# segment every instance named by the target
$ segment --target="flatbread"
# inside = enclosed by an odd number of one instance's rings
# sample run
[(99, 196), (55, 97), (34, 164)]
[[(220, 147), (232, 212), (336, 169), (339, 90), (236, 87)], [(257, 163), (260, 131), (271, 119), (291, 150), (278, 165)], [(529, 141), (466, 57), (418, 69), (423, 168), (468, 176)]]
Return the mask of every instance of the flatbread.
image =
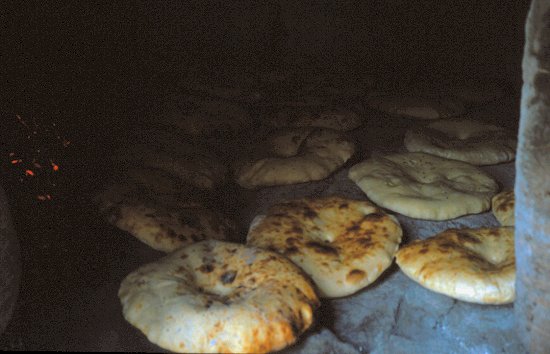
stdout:
[(381, 95), (379, 96), (372, 96), (366, 99), (366, 104), (373, 108), (391, 114), (406, 117), (422, 119), (435, 119), (446, 118), (463, 114), (465, 110), (464, 105), (456, 99), (451, 97), (442, 98), (428, 97), (420, 97), (405, 95)]
[(396, 255), (396, 262), (406, 275), (423, 286), (433, 291), (464, 301), (485, 304), (504, 304), (513, 302), (515, 298), (515, 275), (514, 230), (509, 226), (499, 228), (461, 229), (450, 229), (425, 240), (416, 241), (401, 248)]
[(236, 224), (225, 215), (200, 205), (193, 205), (185, 208), (181, 207), (175, 208), (167, 203), (161, 203), (135, 196), (127, 199), (124, 198), (116, 203), (112, 202), (108, 205), (104, 204), (101, 208), (107, 221), (116, 227), (127, 232), (152, 248), (156, 250), (168, 253), (192, 243), (208, 239), (224, 240), (228, 239), (236, 233)]
[(515, 226), (515, 195), (513, 190), (507, 190), (495, 195), (492, 199), (492, 211), (495, 217), (499, 222), (503, 226)]
[(136, 144), (119, 149), (114, 153), (112, 157), (114, 161), (130, 167), (137, 166), (160, 169), (178, 177), (184, 182), (206, 190), (215, 190), (225, 183), (228, 168), (211, 153), (210, 153), (206, 147), (182, 143), (177, 150), (171, 147), (163, 147), (141, 144)]
[(501, 127), (469, 119), (452, 119), (432, 122), (425, 127), (417, 127), (409, 129), (406, 133), (404, 143), (409, 152), (423, 152), (442, 157), (466, 162), (476, 165), (489, 165), (512, 161), (515, 157), (517, 142), (516, 136)]
[(498, 192), (499, 186), (493, 178), (475, 166), (463, 162), (446, 159), (423, 153), (403, 153), (371, 158), (354, 166), (349, 170), (348, 177), (356, 183), (374, 203), (398, 213), (414, 218), (432, 220), (448, 220), (464, 215), (484, 212), (489, 209), (492, 196)]
[(258, 140), (254, 146), (255, 150), (245, 159), (237, 162), (234, 166), (234, 174), (236, 181), (241, 187), (250, 189), (260, 187), (292, 184), (320, 180), (325, 178), (342, 166), (353, 154), (355, 150), (355, 144), (347, 139), (339, 132), (333, 130), (320, 128), (289, 128), (272, 132)]
[(139, 176), (144, 171), (136, 170), (131, 173), (137, 176), (137, 180), (132, 177), (111, 181), (93, 199), (104, 218), (115, 227), (127, 232), (152, 248), (164, 252), (170, 252), (188, 244), (206, 239), (216, 239), (225, 240), (236, 234), (236, 226), (235, 222), (222, 213), (212, 210), (209, 206), (212, 202), (211, 196), (189, 186), (180, 184), (171, 185), (162, 183), (170, 180), (163, 179), (155, 180), (151, 174), (144, 176)]
[(354, 111), (345, 107), (333, 106), (321, 106), (311, 107), (302, 107), (298, 108), (286, 107), (280, 109), (275, 113), (271, 115), (267, 123), (274, 127), (314, 127), (327, 128), (342, 131), (349, 131), (359, 127), (362, 123), (360, 116)]
[(118, 293), (126, 320), (145, 334), (150, 341), (165, 349), (176, 352), (231, 353), (261, 353), (279, 350), (293, 343), (313, 323), (315, 310), (320, 306), (313, 286), (304, 274), (287, 259), (273, 252), (237, 244), (207, 240), (179, 250), (156, 262), (145, 265), (133, 272), (123, 280)]
[(402, 231), (398, 221), (392, 216), (385, 213), (369, 202), (349, 199), (334, 196), (325, 198), (309, 198), (290, 201), (271, 206), (266, 215), (257, 216), (252, 223), (247, 236), (247, 244), (273, 250), (286, 256), (305, 271), (315, 282), (320, 296), (333, 298), (350, 295), (372, 283), (391, 265), (402, 236)]

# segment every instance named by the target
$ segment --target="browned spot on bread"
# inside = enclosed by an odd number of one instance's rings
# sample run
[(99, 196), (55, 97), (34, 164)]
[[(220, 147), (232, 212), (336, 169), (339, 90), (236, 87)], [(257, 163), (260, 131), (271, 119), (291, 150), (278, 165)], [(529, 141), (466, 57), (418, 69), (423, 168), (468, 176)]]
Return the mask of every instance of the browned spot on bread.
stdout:
[(305, 244), (305, 246), (310, 248), (319, 253), (325, 254), (329, 254), (338, 255), (338, 251), (334, 248), (330, 246), (319, 243), (314, 241), (310, 241)]
[(220, 279), (223, 284), (228, 284), (232, 283), (235, 279), (237, 275), (237, 271), (227, 271), (220, 276)]
[(371, 238), (368, 234), (367, 236), (360, 238), (356, 240), (357, 243), (364, 247), (368, 247), (372, 246), (373, 243)]
[(299, 240), (293, 237), (290, 237), (286, 239), (286, 244), (290, 246), (296, 245), (294, 244)]
[(214, 266), (211, 264), (203, 264), (196, 270), (198, 270), (204, 273), (209, 273), (213, 271), (214, 270)]
[(309, 208), (305, 209), (303, 214), (306, 218), (310, 218), (312, 219), (318, 217), (318, 213), (313, 210)]
[(301, 234), (303, 233), (303, 229), (300, 227), (295, 226), (290, 230), (294, 233)]
[(364, 216), (363, 219), (363, 221), (376, 222), (386, 217), (385, 214), (379, 213), (381, 212), (375, 212), (377, 213), (372, 213)]
[(347, 232), (355, 232), (360, 230), (360, 226), (358, 224), (354, 224), (354, 225), (347, 228)]
[(284, 250), (284, 254), (286, 255), (295, 254), (293, 253), (298, 253), (300, 252), (298, 248), (294, 246), (290, 246), (292, 247), (289, 247)]
[(339, 207), (340, 209), (344, 209), (348, 208), (349, 204), (347, 203), (342, 203)]
[(356, 283), (361, 281), (365, 278), (366, 274), (364, 271), (358, 269), (354, 269), (348, 273), (346, 277), (346, 280), (351, 283)]
[(441, 242), (437, 244), (438, 247), (444, 250), (444, 252), (447, 252), (449, 248), (453, 248), (456, 246), (453, 243), (449, 242)]
[(477, 244), (481, 243), (481, 241), (467, 233), (458, 231), (457, 230), (456, 234), (458, 238), (462, 241), (473, 243), (477, 243)]

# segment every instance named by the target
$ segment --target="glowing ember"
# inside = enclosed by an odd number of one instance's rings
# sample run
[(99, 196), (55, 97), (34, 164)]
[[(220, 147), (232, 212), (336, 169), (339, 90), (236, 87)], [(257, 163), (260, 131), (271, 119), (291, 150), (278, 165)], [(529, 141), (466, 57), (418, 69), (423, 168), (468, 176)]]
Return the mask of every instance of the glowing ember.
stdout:
[[(2, 152), (1, 171), (8, 174), (7, 177), (22, 183), (29, 181), (28, 187), (36, 191), (31, 192), (39, 201), (48, 201), (53, 199), (52, 188), (56, 186), (54, 178), (60, 171), (58, 160), (61, 156), (61, 151), (72, 143), (59, 133), (54, 122), (48, 125), (38, 124), (34, 117), (30, 122), (18, 114), (15, 114), (14, 126), (5, 128), (10, 134), (3, 144), (10, 150)], [(51, 166), (51, 170), (44, 167)]]

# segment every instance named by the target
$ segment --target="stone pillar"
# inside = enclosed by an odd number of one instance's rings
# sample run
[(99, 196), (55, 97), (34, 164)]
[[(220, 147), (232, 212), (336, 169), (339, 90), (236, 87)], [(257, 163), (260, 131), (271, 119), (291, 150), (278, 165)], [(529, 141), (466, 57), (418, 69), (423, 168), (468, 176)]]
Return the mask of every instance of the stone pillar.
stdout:
[(19, 245), (12, 224), (7, 198), (2, 188), (0, 186), (0, 335), (4, 330), (12, 316), (19, 290), (19, 285), (21, 273), (20, 254)]
[(526, 24), (526, 39), (522, 66), (523, 72), (523, 82), (516, 168), (516, 182), (515, 186), (516, 204), (515, 214), (516, 222), (516, 257), (517, 271), (515, 311), (518, 331), (529, 353), (550, 353), (550, 347), (550, 0), (532, 0)]

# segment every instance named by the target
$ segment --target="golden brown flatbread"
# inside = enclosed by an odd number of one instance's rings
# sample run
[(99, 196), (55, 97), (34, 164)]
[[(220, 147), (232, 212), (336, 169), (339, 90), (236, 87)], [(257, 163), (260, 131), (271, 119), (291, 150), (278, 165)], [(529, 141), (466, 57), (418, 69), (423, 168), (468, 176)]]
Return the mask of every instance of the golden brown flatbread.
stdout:
[(499, 222), (503, 226), (515, 226), (515, 196), (513, 190), (507, 190), (495, 195), (492, 199), (492, 211), (495, 217)]
[(366, 194), (370, 200), (383, 207), (413, 218), (433, 220), (449, 220), (463, 215), (483, 212), (489, 209), (492, 196), (498, 192), (499, 187), (497, 182), (490, 176), (477, 167), (460, 161), (446, 159), (423, 153), (403, 153), (371, 158), (352, 167), (349, 171), (348, 175)]
[(516, 272), (514, 246), (514, 230), (510, 227), (498, 228), (460, 229), (450, 229), (425, 240), (417, 240), (401, 248), (396, 255), (396, 262), (406, 275), (423, 286), (433, 291), (464, 301), (485, 304), (500, 304), (511, 303), (515, 298), (515, 278)]
[(176, 352), (188, 352), (261, 353), (279, 350), (293, 343), (313, 323), (315, 310), (320, 305), (313, 286), (308, 278), (290, 261), (276, 253), (253, 247), (218, 241), (205, 241), (183, 248), (156, 262), (142, 266), (124, 279), (118, 293), (126, 320), (145, 334), (149, 340), (163, 348)]
[(402, 230), (396, 218), (387, 214), (369, 202), (349, 199), (334, 196), (325, 198), (308, 198), (289, 201), (272, 206), (266, 214), (256, 217), (248, 231), (247, 244), (272, 250), (285, 255), (312, 277), (322, 297), (340, 297), (352, 294), (372, 283), (390, 266), (401, 240)]
[(436, 121), (424, 127), (417, 127), (409, 129), (406, 133), (404, 143), (409, 152), (422, 152), (450, 159), (462, 161), (475, 165), (491, 165), (511, 161), (515, 158), (517, 139), (515, 135), (500, 127), (479, 121), (468, 119), (449, 119)]
[(340, 132), (328, 129), (318, 128), (288, 128), (269, 133), (266, 137), (262, 137), (255, 145), (256, 150), (243, 161), (237, 162), (234, 167), (234, 174), (236, 181), (241, 187), (250, 189), (260, 187), (300, 183), (324, 179), (341, 167), (353, 154), (355, 150), (355, 144), (343, 136)]

